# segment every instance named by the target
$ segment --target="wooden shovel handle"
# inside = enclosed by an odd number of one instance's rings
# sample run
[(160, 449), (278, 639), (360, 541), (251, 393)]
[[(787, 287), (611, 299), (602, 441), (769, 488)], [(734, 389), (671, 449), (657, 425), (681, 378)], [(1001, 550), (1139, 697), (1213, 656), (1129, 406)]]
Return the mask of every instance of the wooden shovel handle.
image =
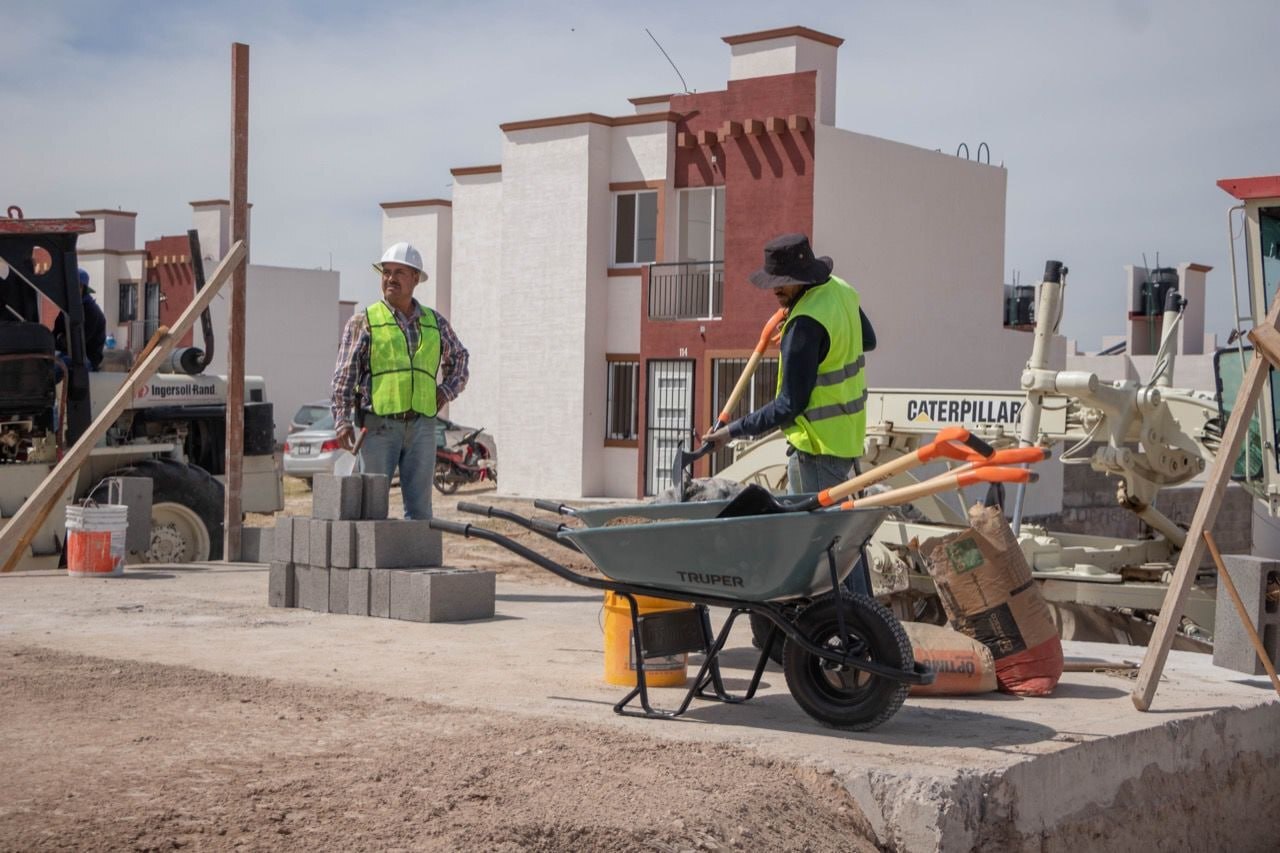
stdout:
[[(818, 506), (831, 506), (860, 490), (918, 465), (943, 456), (960, 460), (971, 460), (976, 457), (990, 456), (995, 452), (989, 445), (973, 436), (964, 427), (955, 426), (942, 429), (930, 443), (908, 454), (875, 467), (839, 485), (824, 491), (817, 496)], [(986, 451), (980, 455), (982, 448)]]
[(841, 509), (862, 508), (898, 505), (944, 491), (958, 489), (981, 482), (1029, 482), (1033, 476), (1031, 470), (1018, 468), (988, 467), (962, 473), (947, 473), (926, 481), (841, 504)]

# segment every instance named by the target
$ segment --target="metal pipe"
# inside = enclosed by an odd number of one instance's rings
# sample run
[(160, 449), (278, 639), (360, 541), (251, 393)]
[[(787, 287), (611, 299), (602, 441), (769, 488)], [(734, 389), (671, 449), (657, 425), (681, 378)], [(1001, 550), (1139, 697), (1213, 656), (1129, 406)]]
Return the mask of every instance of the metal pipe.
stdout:
[[(1047, 370), (1051, 338), (1056, 331), (1061, 318), (1062, 292), (1067, 271), (1060, 261), (1046, 261), (1044, 277), (1041, 283), (1032, 353), (1022, 377), (1022, 385), (1027, 391), (1027, 403), (1022, 413), (1019, 435), (1019, 446), (1035, 445), (1039, 429), (1043, 405), (1042, 372)], [(1018, 535), (1025, 502), (1026, 483), (1017, 483), (1011, 525), (1014, 536)]]

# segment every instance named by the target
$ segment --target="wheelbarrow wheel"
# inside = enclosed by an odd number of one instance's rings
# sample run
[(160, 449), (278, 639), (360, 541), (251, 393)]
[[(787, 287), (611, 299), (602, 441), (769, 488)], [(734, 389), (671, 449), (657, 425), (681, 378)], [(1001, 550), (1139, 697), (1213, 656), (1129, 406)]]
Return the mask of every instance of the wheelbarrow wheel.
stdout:
[[(891, 717), (905, 701), (909, 688), (907, 684), (851, 668), (841, 668), (813, 655), (789, 639), (783, 650), (783, 668), (789, 690), (799, 705), (811, 716), (826, 725), (847, 730), (859, 731), (872, 729)], [(845, 626), (853, 645), (863, 647), (862, 659), (909, 672), (915, 667), (910, 641), (901, 625), (888, 609), (871, 597), (842, 589), (838, 597), (828, 594), (814, 600), (797, 618), (796, 628), (816, 645), (837, 650), (843, 645), (836, 608), (842, 605)]]

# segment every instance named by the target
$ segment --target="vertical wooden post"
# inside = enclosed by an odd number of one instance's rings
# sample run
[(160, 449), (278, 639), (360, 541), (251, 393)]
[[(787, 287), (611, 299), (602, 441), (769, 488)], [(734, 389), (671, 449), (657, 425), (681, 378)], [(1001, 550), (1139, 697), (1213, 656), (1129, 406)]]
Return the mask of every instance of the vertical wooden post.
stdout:
[[(224, 532), (223, 558), (227, 561), (239, 561), (241, 552), (244, 415), (244, 374), (246, 299), (246, 273), (249, 256), (246, 251), (245, 260), (235, 268), (232, 280), (227, 358), (228, 370), (226, 424)], [(247, 183), (249, 68), (249, 45), (233, 42), (232, 54), (231, 238), (233, 242), (247, 241)]]
[[(1236, 463), (1236, 457), (1248, 431), (1248, 426), (1268, 376), (1269, 360), (1264, 349), (1255, 349), (1254, 356), (1245, 373), (1234, 405), (1195, 511), (1171, 581), (1145, 654), (1131, 698), (1137, 710), (1147, 711), (1150, 707), (1180, 619), (1186, 599), (1205, 550), (1204, 533), (1212, 529)], [(1276, 296), (1265, 319), (1255, 330), (1266, 338), (1262, 329), (1276, 330), (1280, 325), (1280, 295)], [(1257, 339), (1252, 331), (1249, 337)]]

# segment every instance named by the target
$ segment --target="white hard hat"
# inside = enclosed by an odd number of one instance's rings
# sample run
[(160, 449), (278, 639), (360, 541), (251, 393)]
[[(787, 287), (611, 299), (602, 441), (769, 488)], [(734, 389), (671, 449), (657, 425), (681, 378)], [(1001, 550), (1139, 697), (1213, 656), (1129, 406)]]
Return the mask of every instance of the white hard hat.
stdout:
[(399, 242), (388, 247), (382, 256), (379, 263), (373, 265), (374, 269), (380, 273), (382, 272), (382, 264), (389, 262), (398, 263), (412, 268), (418, 271), (419, 275), (418, 282), (427, 280), (427, 275), (423, 270), (421, 253), (408, 242)]

